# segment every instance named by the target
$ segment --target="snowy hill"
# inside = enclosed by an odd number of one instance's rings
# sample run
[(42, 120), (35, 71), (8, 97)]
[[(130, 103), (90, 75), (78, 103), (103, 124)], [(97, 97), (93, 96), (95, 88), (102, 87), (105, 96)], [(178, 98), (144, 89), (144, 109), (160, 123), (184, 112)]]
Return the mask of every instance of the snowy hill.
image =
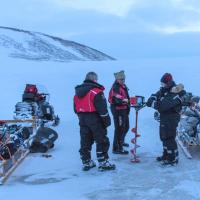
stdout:
[(22, 30), (20, 29), (5, 27), (0, 27), (0, 54), (6, 54), (10, 57), (26, 59), (30, 60), (43, 61), (45, 60), (50, 61), (58, 61), (62, 62), (77, 61), (82, 61), (89, 60), (94, 61), (111, 60), (115, 59), (99, 51), (84, 45), (71, 41), (56, 37), (41, 33)]

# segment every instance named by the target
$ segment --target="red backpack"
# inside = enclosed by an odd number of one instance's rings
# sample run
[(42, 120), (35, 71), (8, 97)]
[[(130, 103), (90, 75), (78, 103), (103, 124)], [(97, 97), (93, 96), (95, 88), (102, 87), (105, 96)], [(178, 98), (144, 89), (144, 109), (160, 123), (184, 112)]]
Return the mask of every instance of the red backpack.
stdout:
[(96, 112), (96, 109), (94, 105), (94, 99), (97, 94), (103, 91), (103, 89), (95, 88), (94, 88), (90, 90), (84, 97), (80, 98), (79, 97), (75, 95), (74, 98), (75, 108), (77, 113), (94, 112)]

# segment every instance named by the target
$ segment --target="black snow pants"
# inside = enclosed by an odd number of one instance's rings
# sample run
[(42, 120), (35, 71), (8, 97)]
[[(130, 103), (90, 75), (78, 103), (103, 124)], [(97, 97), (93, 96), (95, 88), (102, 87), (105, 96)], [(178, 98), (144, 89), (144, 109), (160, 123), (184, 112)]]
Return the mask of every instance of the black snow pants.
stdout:
[(80, 145), (81, 147), (79, 151), (83, 164), (88, 162), (91, 158), (91, 154), (92, 146), (95, 141), (96, 145), (96, 153), (98, 162), (102, 162), (108, 159), (108, 152), (110, 144), (107, 135), (107, 131), (102, 122), (100, 117), (95, 113), (82, 113), (77, 116), (79, 116), (80, 134)]
[(175, 141), (176, 135), (176, 129), (178, 125), (178, 123), (180, 119), (179, 115), (172, 115), (170, 116), (161, 116), (160, 125), (160, 138), (163, 144), (163, 156), (168, 160), (171, 162), (179, 161), (178, 160), (178, 149), (176, 139)]
[(125, 137), (129, 129), (129, 113), (128, 109), (116, 110), (117, 109), (113, 106), (111, 106), (111, 110), (113, 117), (115, 129), (114, 132), (113, 149), (113, 151), (121, 151), (123, 148), (123, 144), (125, 140)]

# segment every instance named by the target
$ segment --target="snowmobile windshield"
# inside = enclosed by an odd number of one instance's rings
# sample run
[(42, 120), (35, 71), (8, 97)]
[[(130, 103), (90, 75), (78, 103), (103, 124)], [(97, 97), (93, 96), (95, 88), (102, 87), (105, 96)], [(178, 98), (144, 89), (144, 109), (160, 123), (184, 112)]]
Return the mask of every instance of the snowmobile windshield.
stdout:
[(49, 102), (50, 98), (50, 95), (46, 87), (46, 86), (40, 84), (36, 84), (38, 90), (38, 94), (45, 96), (46, 101)]

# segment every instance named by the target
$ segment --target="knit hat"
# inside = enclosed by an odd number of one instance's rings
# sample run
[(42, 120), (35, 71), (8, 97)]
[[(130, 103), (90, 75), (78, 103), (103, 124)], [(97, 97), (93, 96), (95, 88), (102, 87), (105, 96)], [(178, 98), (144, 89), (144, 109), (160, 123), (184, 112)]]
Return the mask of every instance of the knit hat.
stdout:
[(97, 81), (98, 77), (96, 73), (94, 72), (88, 72), (86, 75), (85, 80), (96, 81)]
[(167, 84), (169, 82), (173, 81), (173, 78), (171, 74), (169, 73), (165, 73), (162, 77), (160, 81), (163, 83)]
[(115, 78), (116, 80), (125, 79), (125, 75), (124, 70), (122, 70), (119, 72), (114, 73)]

